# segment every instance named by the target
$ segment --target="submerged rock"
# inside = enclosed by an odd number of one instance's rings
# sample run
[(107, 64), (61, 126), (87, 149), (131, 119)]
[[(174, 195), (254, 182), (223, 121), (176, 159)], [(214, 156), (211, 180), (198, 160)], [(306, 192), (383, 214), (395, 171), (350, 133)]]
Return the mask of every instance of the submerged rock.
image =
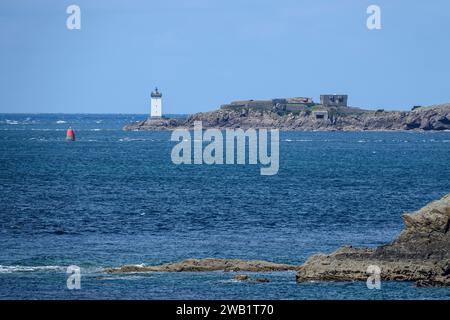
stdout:
[(248, 275), (244, 275), (238, 274), (240, 275), (235, 275), (233, 278), (233, 280), (240, 281), (245, 281), (249, 280), (249, 276)]
[(357, 280), (364, 281), (368, 278), (367, 269), (370, 265), (377, 265), (381, 270), (381, 280), (410, 281), (415, 281), (418, 286), (450, 286), (450, 194), (441, 199), (433, 202), (412, 214), (404, 214), (403, 219), (406, 227), (392, 243), (374, 249), (364, 248), (343, 247), (330, 254), (320, 254), (312, 256), (300, 268), (296, 276), (297, 282), (302, 282), (315, 280), (328, 281), (352, 281)]
[(297, 270), (298, 266), (283, 264), (279, 264), (271, 262), (258, 260), (223, 259), (208, 258), (206, 259), (189, 259), (173, 263), (169, 263), (153, 266), (143, 266), (127, 265), (117, 268), (106, 269), (105, 271), (109, 273), (120, 273), (143, 272), (196, 272), (219, 271), (233, 271), (237, 272), (241, 271), (256, 272), (282, 271), (293, 270)]
[(238, 274), (233, 277), (233, 280), (242, 282), (255, 283), (266, 283), (270, 282), (270, 279), (268, 278), (263, 277), (255, 278), (256, 279), (251, 278), (247, 275)]

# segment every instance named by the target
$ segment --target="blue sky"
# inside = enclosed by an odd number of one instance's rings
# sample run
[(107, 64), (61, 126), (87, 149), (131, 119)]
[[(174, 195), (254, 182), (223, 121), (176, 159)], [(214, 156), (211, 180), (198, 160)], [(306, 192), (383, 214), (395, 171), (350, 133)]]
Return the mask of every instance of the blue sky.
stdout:
[[(175, 0), (153, 1), (81, 0), (67, 1), (57, 0), (24, 1), (1, 0), (0, 5), (0, 112), (125, 113), (148, 113), (150, 91), (157, 85), (163, 93), (163, 113), (188, 113), (211, 110), (232, 100), (301, 96), (308, 96), (318, 100), (321, 93), (348, 93), (350, 105), (373, 108), (408, 109), (412, 106), (450, 102), (450, 2), (446, 0), (422, 1), (390, 0), (383, 1), (345, 0), (338, 1), (312, 0), (238, 0)], [(366, 26), (366, 9), (371, 3), (381, 6), (382, 29), (370, 31)], [(75, 3), (81, 7), (81, 30), (67, 30), (66, 25), (66, 7)]]

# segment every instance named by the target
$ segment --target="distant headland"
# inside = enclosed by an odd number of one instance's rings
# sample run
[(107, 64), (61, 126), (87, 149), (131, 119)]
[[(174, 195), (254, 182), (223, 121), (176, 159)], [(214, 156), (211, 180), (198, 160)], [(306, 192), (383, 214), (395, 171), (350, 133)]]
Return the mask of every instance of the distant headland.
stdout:
[(148, 131), (169, 130), (180, 128), (192, 129), (195, 121), (202, 121), (203, 128), (212, 128), (225, 129), (229, 128), (256, 129), (266, 128), (278, 129), (288, 131), (320, 131), (407, 130), (450, 130), (450, 103), (430, 106), (414, 106), (411, 111), (386, 111), (382, 109), (372, 110), (347, 106), (348, 96), (343, 94), (321, 94), (319, 103), (314, 102), (310, 97), (279, 98), (268, 100), (250, 100), (236, 101), (223, 105), (218, 109), (213, 111), (196, 113), (186, 117), (172, 118), (161, 116), (161, 104), (162, 94), (156, 90), (152, 94), (151, 115), (148, 119), (125, 125), (123, 129), (129, 131), (150, 130)]

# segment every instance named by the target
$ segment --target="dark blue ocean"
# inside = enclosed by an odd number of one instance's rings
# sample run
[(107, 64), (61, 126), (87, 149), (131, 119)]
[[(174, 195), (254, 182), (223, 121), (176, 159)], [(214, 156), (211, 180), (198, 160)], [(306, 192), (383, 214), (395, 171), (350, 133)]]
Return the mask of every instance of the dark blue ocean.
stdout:
[[(450, 288), (418, 288), (412, 283), (383, 282), (380, 290), (368, 290), (365, 283), (318, 283), (296, 284), (294, 272), (269, 273), (270, 283), (251, 284), (231, 281), (233, 274), (221, 272), (197, 273), (161, 273), (112, 275), (101, 272), (103, 268), (131, 264), (157, 264), (191, 258), (219, 257), (224, 258), (261, 259), (282, 263), (299, 264), (316, 252), (330, 252), (343, 245), (377, 246), (391, 241), (403, 228), (401, 214), (414, 210), (450, 192), (450, 132), (427, 133), (401, 132), (281, 132), (280, 137), (280, 169), (276, 176), (260, 176), (260, 165), (173, 165), (169, 154), (175, 143), (170, 141), (170, 132), (125, 132), (120, 129), (126, 123), (142, 119), (145, 115), (123, 115), (1, 114), (0, 122), (0, 299), (450, 299)], [(66, 268), (70, 265), (80, 266), (82, 273), (80, 290), (68, 290)], [(77, 142), (65, 142), (65, 131), (69, 125), (75, 129)]]

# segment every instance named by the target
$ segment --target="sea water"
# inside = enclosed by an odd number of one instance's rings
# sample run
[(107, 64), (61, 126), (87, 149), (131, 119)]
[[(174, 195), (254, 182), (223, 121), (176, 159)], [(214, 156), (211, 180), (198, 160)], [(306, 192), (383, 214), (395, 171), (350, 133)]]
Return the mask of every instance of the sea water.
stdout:
[[(270, 278), (270, 283), (240, 283), (232, 280), (234, 274), (225, 272), (184, 273), (106, 274), (102, 269), (127, 264), (158, 264), (192, 258), (212, 257), (268, 260), (279, 263), (300, 264), (313, 254), (332, 251), (343, 245), (375, 247), (392, 241), (404, 227), (401, 214), (413, 211), (450, 192), (450, 132), (280, 132), (280, 167), (277, 176), (261, 176), (257, 165), (173, 165), (170, 156), (174, 143), (170, 141), (170, 132), (125, 132), (120, 129), (127, 123), (143, 119), (145, 115), (122, 115), (0, 114), (0, 299), (450, 299), (449, 288), (418, 288), (412, 283), (381, 282), (381, 290), (369, 290), (364, 282), (306, 283), (297, 285), (294, 272), (265, 273), (250, 276)], [(68, 290), (66, 269), (72, 264), (81, 267), (81, 290)], [(75, 129), (77, 142), (65, 142), (65, 131), (69, 125)]]

